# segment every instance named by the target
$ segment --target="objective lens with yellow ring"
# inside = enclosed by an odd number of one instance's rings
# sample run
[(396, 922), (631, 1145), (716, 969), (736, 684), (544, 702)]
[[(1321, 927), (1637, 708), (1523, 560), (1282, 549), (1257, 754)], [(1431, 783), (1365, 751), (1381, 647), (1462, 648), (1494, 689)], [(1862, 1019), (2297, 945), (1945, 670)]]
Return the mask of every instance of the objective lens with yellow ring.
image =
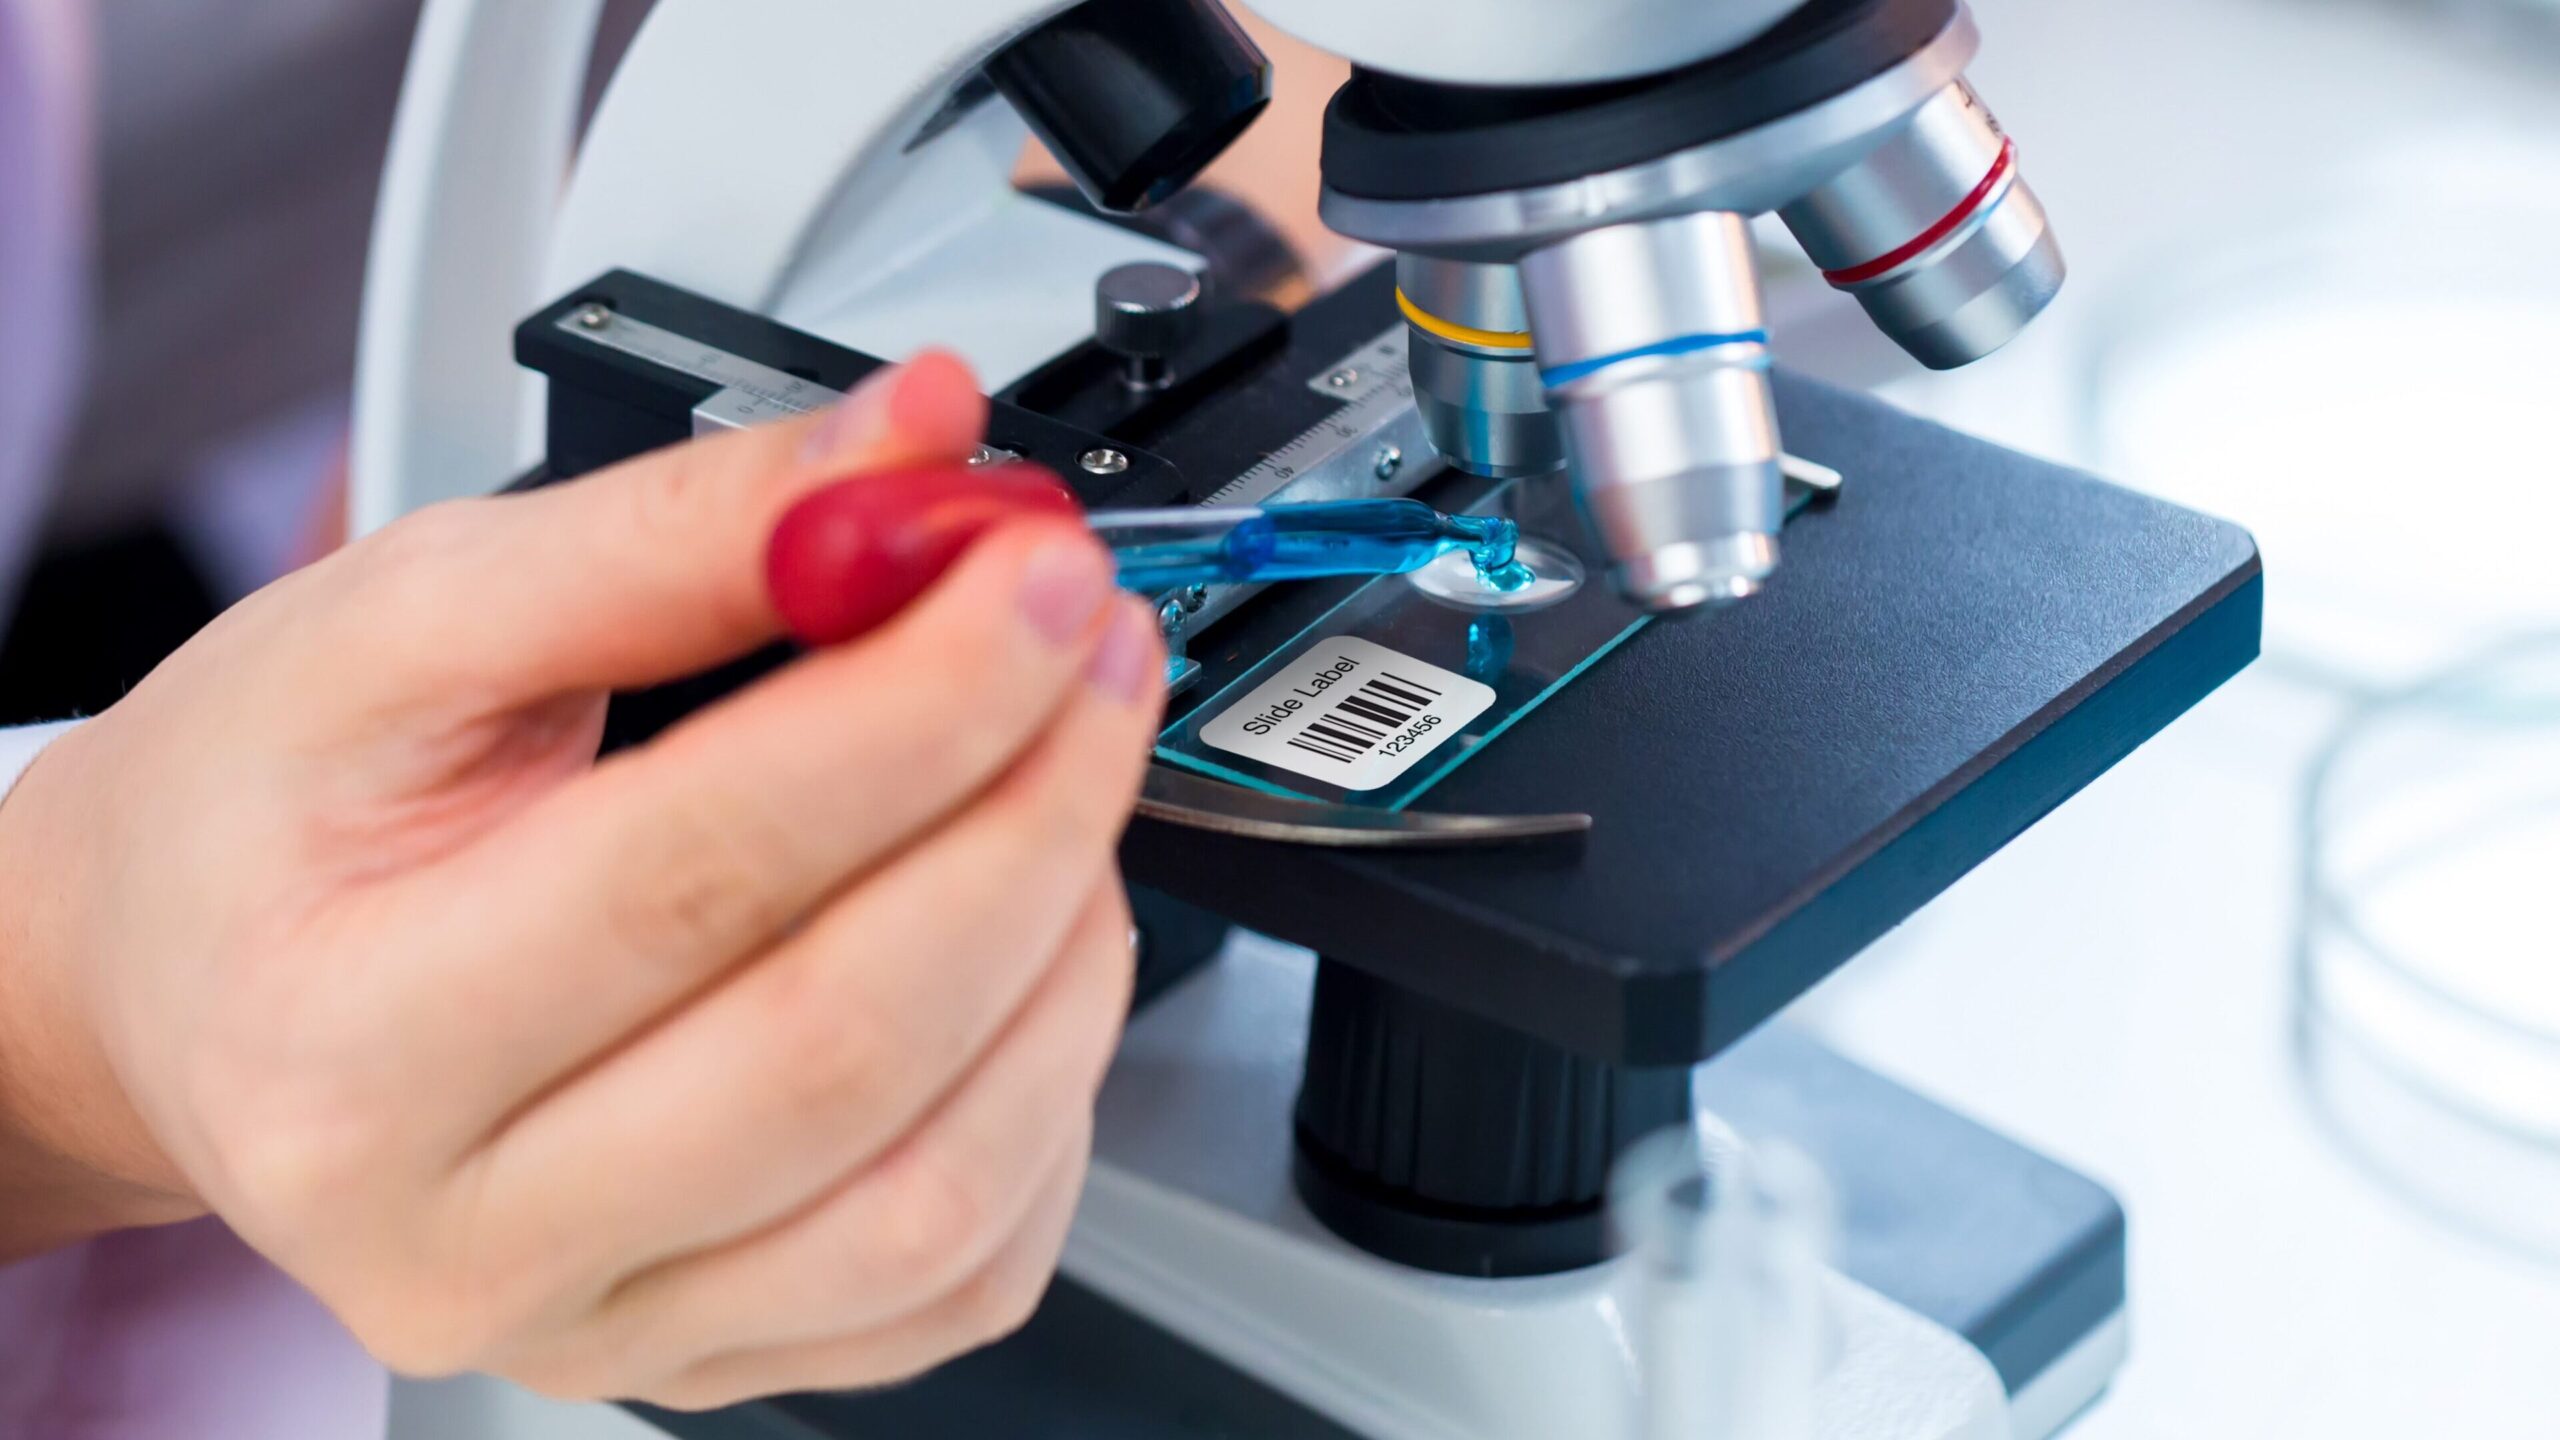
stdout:
[(1516, 269), (1512, 266), (1447, 260), (1407, 254), (1399, 256), (1397, 304), (1407, 323), (1416, 404), (1434, 447), (1455, 468), (1497, 479), (1556, 472), (1564, 463), (1561, 433), (1545, 398)]
[(1526, 331), (1503, 331), (1479, 329), (1434, 315), (1424, 309), (1400, 288), (1395, 292), (1399, 308), (1410, 324), (1433, 337), (1455, 345), (1498, 351), (1525, 351), (1533, 348), (1532, 336)]

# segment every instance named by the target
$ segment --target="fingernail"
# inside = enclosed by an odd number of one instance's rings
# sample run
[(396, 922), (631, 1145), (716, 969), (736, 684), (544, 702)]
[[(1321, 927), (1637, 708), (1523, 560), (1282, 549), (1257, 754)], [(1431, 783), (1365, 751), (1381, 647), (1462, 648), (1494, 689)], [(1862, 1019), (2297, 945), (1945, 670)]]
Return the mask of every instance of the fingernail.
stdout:
[(1135, 602), (1117, 605), (1105, 636), (1088, 665), (1087, 679), (1098, 691), (1125, 703), (1133, 703), (1163, 681), (1155, 644), (1153, 616)]
[(1020, 594), (1021, 607), (1032, 628), (1047, 642), (1063, 646), (1083, 635), (1094, 616), (1115, 591), (1105, 556), (1090, 542), (1061, 539), (1038, 548), (1028, 562)]
[(874, 371), (850, 390), (818, 423), (807, 442), (806, 457), (819, 462), (876, 442), (893, 427), (896, 395), (905, 374), (905, 366), (891, 365)]

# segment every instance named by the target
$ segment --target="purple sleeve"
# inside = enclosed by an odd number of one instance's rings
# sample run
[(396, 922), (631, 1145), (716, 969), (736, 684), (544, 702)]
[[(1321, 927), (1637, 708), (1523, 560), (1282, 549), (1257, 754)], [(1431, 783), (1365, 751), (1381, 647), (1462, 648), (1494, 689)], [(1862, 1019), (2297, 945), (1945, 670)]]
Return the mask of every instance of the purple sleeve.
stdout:
[(87, 243), (91, 197), (87, 171), (91, 101), (86, 7), (82, 0), (0, 0), (0, 614), (14, 594), (34, 523), (44, 509), (51, 468), (82, 372), (81, 337), (87, 306)]
[(275, 1440), (280, 1437), (368, 1440), (386, 1433), (389, 1378), (319, 1304), (213, 1219), (155, 1230), (124, 1232), (0, 1269), (0, 1435), (66, 1440)]

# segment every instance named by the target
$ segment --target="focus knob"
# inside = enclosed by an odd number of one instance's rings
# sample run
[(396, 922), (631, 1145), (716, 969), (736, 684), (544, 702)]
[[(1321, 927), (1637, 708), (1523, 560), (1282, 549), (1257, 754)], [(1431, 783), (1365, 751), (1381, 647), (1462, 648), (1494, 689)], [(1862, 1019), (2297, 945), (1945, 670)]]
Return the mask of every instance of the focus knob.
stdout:
[(1170, 361), (1198, 332), (1204, 289), (1203, 277), (1179, 266), (1158, 262), (1134, 262), (1110, 269), (1097, 281), (1095, 335), (1100, 346), (1123, 359), (1130, 384), (1153, 389), (1167, 382)]

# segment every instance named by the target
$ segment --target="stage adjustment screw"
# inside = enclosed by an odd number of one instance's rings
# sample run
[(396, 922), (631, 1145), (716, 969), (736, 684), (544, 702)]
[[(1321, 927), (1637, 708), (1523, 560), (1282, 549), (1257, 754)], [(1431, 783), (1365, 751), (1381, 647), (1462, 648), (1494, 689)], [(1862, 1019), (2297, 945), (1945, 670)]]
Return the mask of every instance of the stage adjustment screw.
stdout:
[(1159, 262), (1134, 262), (1114, 267), (1097, 280), (1095, 335), (1098, 344), (1123, 360), (1123, 380), (1134, 389), (1158, 389), (1172, 380), (1171, 360), (1198, 334), (1204, 290), (1203, 278), (1186, 268)]

